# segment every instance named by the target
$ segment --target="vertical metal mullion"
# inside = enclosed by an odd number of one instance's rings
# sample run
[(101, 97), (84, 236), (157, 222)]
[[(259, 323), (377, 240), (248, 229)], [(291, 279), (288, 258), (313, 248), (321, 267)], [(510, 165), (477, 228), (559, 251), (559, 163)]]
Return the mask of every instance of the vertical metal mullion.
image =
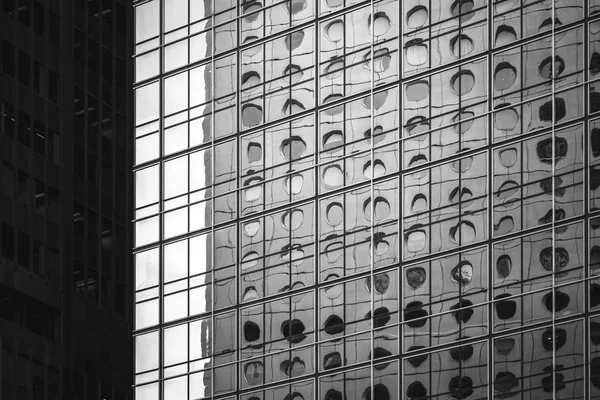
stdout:
[[(315, 166), (312, 169), (315, 178), (313, 183), (314, 197), (315, 197), (314, 204), (313, 227), (314, 241), (313, 248), (314, 260), (313, 281), (316, 288), (313, 295), (315, 307), (314, 308), (313, 321), (315, 329), (313, 351), (315, 355), (316, 375), (313, 386), (312, 398), (318, 398), (320, 383), (319, 375), (320, 369), (320, 342), (319, 317), (321, 305), (320, 304), (320, 234), (320, 213), (319, 184), (320, 144), (319, 140), (320, 134), (320, 115), (319, 111), (320, 97), (320, 53), (319, 32), (320, 24), (315, 21), (314, 30), (314, 42), (315, 48), (314, 52), (315, 56), (314, 62), (315, 74), (314, 80), (315, 84), (315, 104), (316, 110), (313, 117), (314, 125), (314, 152), (313, 161)], [(320, 2), (314, 1), (315, 6), (314, 11), (317, 21), (320, 15), (319, 10)]]
[(159, 130), (161, 137), (159, 141), (159, 214), (159, 267), (159, 315), (159, 343), (158, 347), (159, 351), (159, 383), (158, 387), (159, 393), (158, 398), (160, 400), (164, 399), (164, 328), (164, 253), (162, 243), (164, 239), (163, 231), (164, 227), (164, 161), (164, 114), (165, 110), (164, 103), (164, 78), (165, 66), (164, 29), (165, 25), (164, 20), (164, 8), (161, 0), (159, 7), (159, 52), (161, 72), (159, 76), (159, 108), (160, 112), (159, 117)]
[(375, 247), (374, 236), (376, 227), (375, 218), (375, 199), (374, 176), (374, 147), (375, 143), (374, 136), (374, 115), (375, 111), (374, 102), (374, 83), (375, 85), (374, 53), (375, 33), (374, 35), (375, 15), (374, 0), (370, 0), (370, 7), (371, 22), (370, 31), (371, 36), (370, 43), (370, 72), (370, 105), (370, 128), (371, 132), (370, 151), (371, 174), (370, 178), (371, 204), (370, 254), (370, 281), (371, 285), (370, 296), (370, 314), (371, 318), (370, 325), (370, 363), (369, 367), (370, 385), (370, 398), (374, 400), (374, 359), (375, 323), (376, 319), (374, 314), (375, 306), (375, 296), (374, 267)]
[[(236, 47), (234, 58), (236, 58), (236, 109), (234, 115), (237, 117), (235, 123), (238, 134), (235, 139), (236, 143), (237, 157), (236, 166), (237, 168), (235, 182), (236, 223), (235, 224), (236, 230), (235, 235), (236, 241), (235, 250), (236, 258), (235, 262), (236, 294), (237, 303), (236, 301), (235, 319), (237, 326), (237, 332), (240, 332), (242, 314), (240, 306), (242, 281), (241, 267), (242, 241), (242, 226), (239, 222), (242, 211), (241, 199), (243, 195), (241, 188), (242, 184), (241, 175), (241, 145), (242, 141), (240, 137), (242, 112), (241, 101), (242, 96), (241, 89), (241, 63), (242, 59), (240, 49), (242, 33), (242, 25), (240, 16), (240, 2), (237, 2), (235, 7)], [(235, 392), (239, 392), (242, 386), (240, 368), (242, 357), (240, 342), (241, 344), (241, 339), (236, 332), (235, 343), (237, 343), (236, 356), (234, 367), (235, 378), (233, 380), (235, 383)], [(216, 75), (213, 50), (212, 54), (213, 82), (215, 81)], [(217, 246), (214, 236), (214, 226), (215, 222), (213, 219), (213, 247)], [(215, 5), (218, 0), (212, 0), (212, 9), (214, 14)], [(212, 159), (214, 160), (214, 139), (215, 132), (213, 128), (213, 152)], [(262, 339), (264, 344), (264, 312), (262, 325), (263, 329)], [(264, 223), (260, 223), (260, 230), (263, 230), (263, 240), (264, 238)], [(211, 385), (213, 398), (214, 396), (214, 384)], [(214, 129), (214, 115), (215, 111), (213, 106), (213, 127)], [(213, 85), (213, 100), (215, 96), (216, 98)], [(263, 154), (265, 148), (263, 143), (262, 150)], [(214, 367), (213, 370), (213, 377), (212, 382), (214, 382)], [(214, 251), (212, 251), (213, 257), (214, 260)], [(212, 292), (214, 298), (214, 289)], [(215, 19), (213, 14), (212, 19)]]
[(552, 48), (551, 53), (552, 58), (551, 67), (551, 89), (552, 119), (551, 123), (552, 147), (552, 162), (551, 166), (552, 170), (551, 176), (552, 182), (552, 200), (551, 204), (552, 226), (552, 287), (551, 291), (552, 295), (552, 344), (552, 399), (556, 400), (556, 263), (555, 259), (556, 247), (556, 197), (555, 193), (556, 189), (556, 156), (556, 134), (555, 130), (556, 120), (556, 107), (555, 100), (556, 82), (555, 59), (556, 55), (555, 36), (555, 18), (556, 12), (554, 0), (552, 0), (551, 10), (552, 27), (551, 44)]

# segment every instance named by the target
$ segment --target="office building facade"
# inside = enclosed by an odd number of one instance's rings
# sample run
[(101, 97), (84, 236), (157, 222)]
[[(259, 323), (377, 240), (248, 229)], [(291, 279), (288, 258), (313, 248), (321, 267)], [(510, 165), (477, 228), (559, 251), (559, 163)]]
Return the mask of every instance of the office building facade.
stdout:
[(127, 23), (133, 9), (129, 1), (115, 0), (3, 0), (0, 18), (1, 101), (0, 170), (1, 226), (0, 239), (0, 379), (2, 383), (0, 399), (71, 400), (132, 399), (133, 374), (130, 366), (133, 361), (131, 284), (131, 194), (127, 188), (132, 175), (130, 151), (133, 143), (128, 127), (131, 123), (131, 46), (129, 39), (133, 31)]
[(593, 0), (434, 0), (356, 0), (224, 1), (153, 0), (135, 2), (135, 268), (135, 399), (238, 399), (242, 400), (309, 399), (600, 399), (600, 284), (596, 278), (600, 261), (600, 88), (600, 2)]

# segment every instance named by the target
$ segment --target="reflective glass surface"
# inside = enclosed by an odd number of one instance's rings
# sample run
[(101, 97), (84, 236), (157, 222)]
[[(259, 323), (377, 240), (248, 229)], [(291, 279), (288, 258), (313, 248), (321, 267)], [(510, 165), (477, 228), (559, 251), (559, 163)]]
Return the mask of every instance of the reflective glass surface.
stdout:
[(600, 20), (599, 0), (378, 0), (239, 0), (152, 0), (136, 4), (136, 250), (136, 390), (138, 399), (340, 400), (345, 399), (600, 399), (600, 147)]

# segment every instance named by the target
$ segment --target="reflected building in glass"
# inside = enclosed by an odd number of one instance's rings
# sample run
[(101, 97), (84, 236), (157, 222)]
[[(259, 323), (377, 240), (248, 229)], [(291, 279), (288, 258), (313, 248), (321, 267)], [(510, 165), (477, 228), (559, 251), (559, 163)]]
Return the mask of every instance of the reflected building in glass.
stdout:
[(135, 292), (136, 399), (342, 400), (435, 399), (600, 399), (600, 212), (600, 83), (600, 0), (433, 0), (427, 1), (277, 0), (153, 0), (136, 2), (136, 129)]

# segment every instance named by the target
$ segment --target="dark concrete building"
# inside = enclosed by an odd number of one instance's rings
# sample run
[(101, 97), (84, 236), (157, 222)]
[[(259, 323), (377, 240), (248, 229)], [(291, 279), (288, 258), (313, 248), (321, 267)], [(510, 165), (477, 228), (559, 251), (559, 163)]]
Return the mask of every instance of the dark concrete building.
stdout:
[(131, 220), (130, 169), (131, 47), (131, 2), (127, 0), (3, 0), (1, 18), (0, 145), (0, 250), (0, 376), (2, 383), (0, 399), (39, 400), (46, 399), (131, 400), (132, 371), (131, 320), (131, 265), (129, 225)]

